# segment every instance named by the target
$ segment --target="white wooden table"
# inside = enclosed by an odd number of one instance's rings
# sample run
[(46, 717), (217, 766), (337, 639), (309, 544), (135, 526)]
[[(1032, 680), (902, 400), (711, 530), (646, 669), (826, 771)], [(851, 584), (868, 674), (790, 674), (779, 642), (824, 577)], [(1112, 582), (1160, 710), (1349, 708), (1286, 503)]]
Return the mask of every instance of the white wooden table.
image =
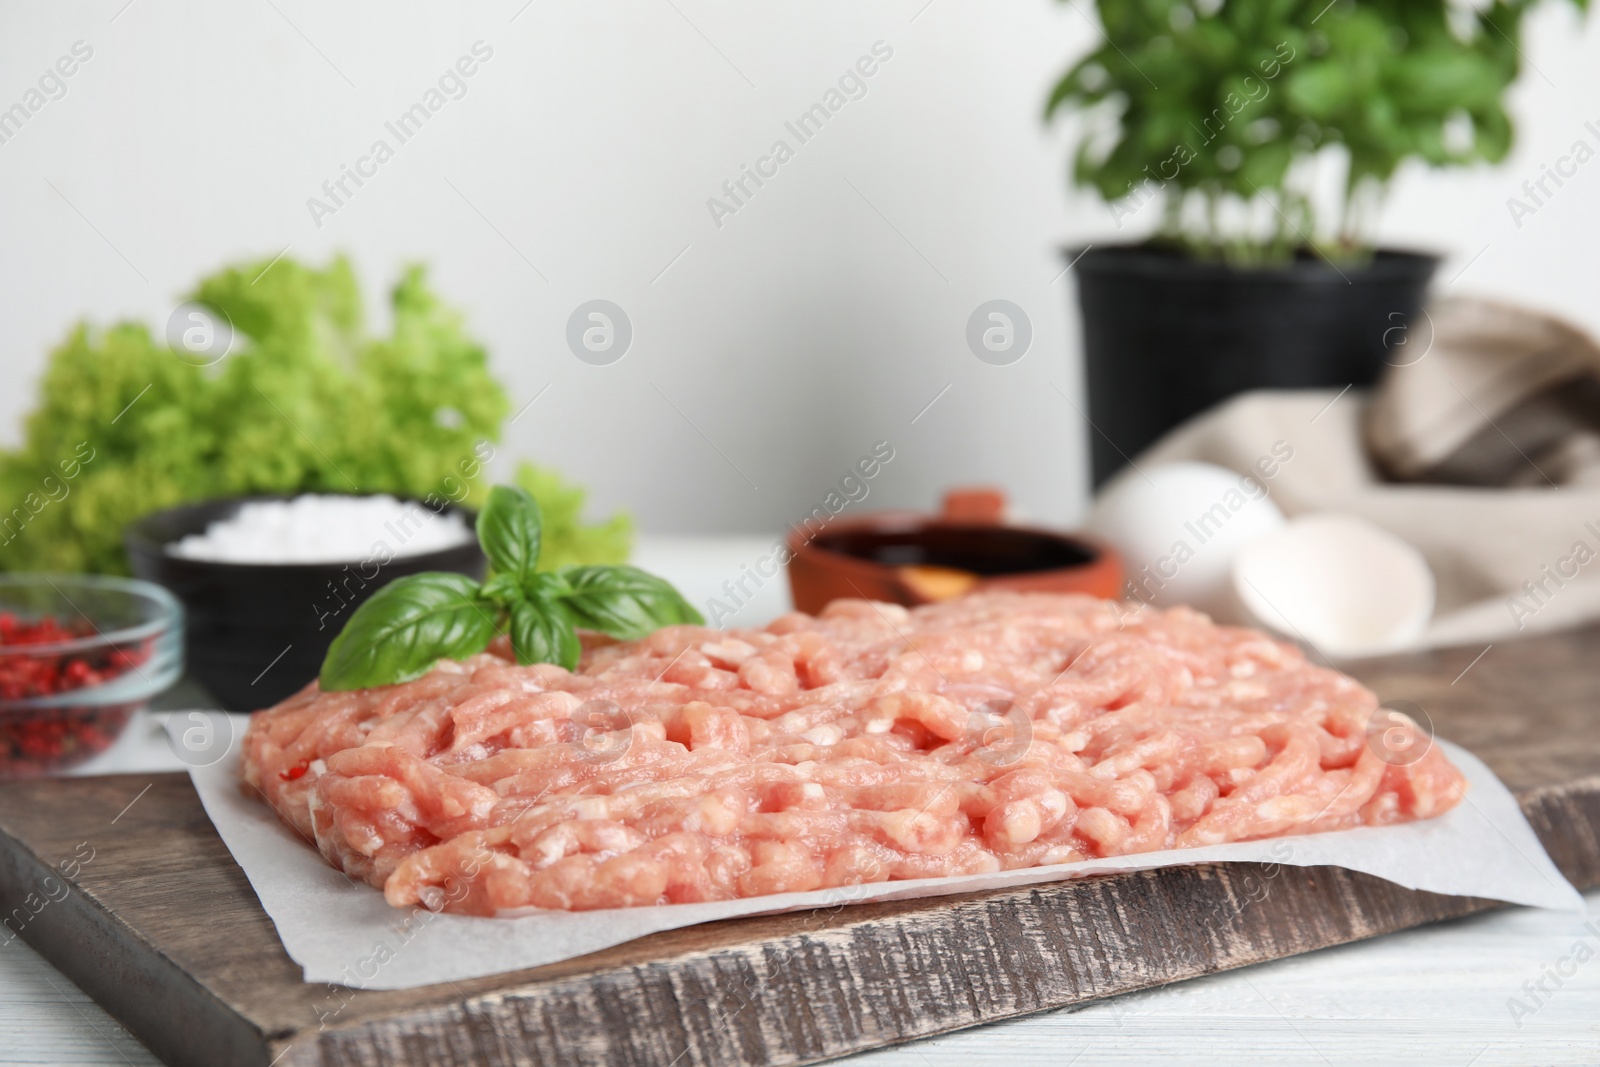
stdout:
[[(1169, 1062), (1228, 1065), (1254, 1061), (1313, 1066), (1415, 1064), (1479, 1067), (1534, 1064), (1600, 1065), (1600, 897), (1600, 890), (1587, 896), (1592, 917), (1514, 908), (1126, 996), (1078, 1010), (1045, 1013), (842, 1060), (863, 1067), (1020, 1067)], [(62, 975), (20, 941), (0, 950), (0, 1064), (154, 1066), (156, 1059)], [(672, 579), (701, 609), (746, 564), (767, 554), (773, 539), (657, 539), (643, 541), (635, 562)], [(178, 769), (152, 716), (132, 724), (126, 737), (88, 769), (101, 773), (162, 768)], [(749, 591), (731, 625), (759, 624), (788, 608), (782, 577)]]

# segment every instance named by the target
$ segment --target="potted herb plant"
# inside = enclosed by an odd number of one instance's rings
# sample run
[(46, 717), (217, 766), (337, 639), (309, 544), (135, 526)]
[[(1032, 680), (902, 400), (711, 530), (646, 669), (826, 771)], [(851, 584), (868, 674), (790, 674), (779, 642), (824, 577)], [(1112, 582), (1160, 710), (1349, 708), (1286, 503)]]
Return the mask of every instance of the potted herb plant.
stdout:
[[(1496, 0), (1476, 7), (1439, 0), (1095, 0), (1103, 43), (1066, 72), (1048, 99), (1046, 118), (1073, 113), (1082, 121), (1073, 177), (1109, 202), (1115, 224), (1155, 234), (1139, 242), (1091, 245), (1077, 262), (1093, 440), (1093, 472), (1097, 484), (1176, 423), (1242, 390), (1370, 384), (1422, 304), (1437, 256), (1374, 246), (1372, 229), (1385, 190), (1400, 164), (1415, 159), (1439, 167), (1501, 160), (1513, 141), (1504, 95), (1520, 71), (1519, 21), (1536, 0)], [(1317, 195), (1334, 184), (1337, 196)]]

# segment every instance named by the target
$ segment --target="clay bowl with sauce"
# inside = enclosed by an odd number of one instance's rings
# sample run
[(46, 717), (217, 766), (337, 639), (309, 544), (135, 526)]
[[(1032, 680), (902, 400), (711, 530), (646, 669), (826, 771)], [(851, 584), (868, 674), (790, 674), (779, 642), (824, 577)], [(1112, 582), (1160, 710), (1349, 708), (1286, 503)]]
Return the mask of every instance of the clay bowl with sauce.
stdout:
[(1000, 590), (1086, 594), (1104, 598), (1120, 598), (1123, 575), (1121, 562), (1113, 548), (1086, 536), (1004, 522), (1005, 498), (995, 490), (955, 490), (946, 495), (942, 511), (936, 515), (914, 512), (881, 512), (834, 520), (820, 529), (794, 528), (786, 541), (791, 555), (787, 568), (795, 608), (814, 615), (833, 599), (855, 597), (913, 606), (954, 598), (972, 592)]

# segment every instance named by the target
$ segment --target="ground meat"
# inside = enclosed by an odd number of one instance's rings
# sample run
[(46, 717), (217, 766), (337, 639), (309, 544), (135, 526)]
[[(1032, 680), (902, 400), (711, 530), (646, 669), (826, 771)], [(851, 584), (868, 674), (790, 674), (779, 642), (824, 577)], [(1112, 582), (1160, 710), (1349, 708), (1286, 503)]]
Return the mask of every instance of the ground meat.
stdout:
[(327, 694), (313, 686), (254, 717), (244, 744), (244, 779), (336, 866), (383, 889), (390, 904), (485, 915), (509, 908), (587, 909), (724, 899), (881, 881), (984, 872), (1271, 836), (1394, 823), (1442, 814), (1463, 796), (1464, 776), (1407, 721), (1377, 710), (1374, 694), (1338, 672), (1309, 665), (1298, 650), (1250, 630), (1221, 627), (1189, 609), (1158, 611), (1076, 596), (991, 593), (911, 610), (857, 600), (835, 601), (818, 617), (790, 613), (761, 631), (671, 627), (629, 644), (587, 635), (580, 670), (514, 665), (500, 650), (440, 666), (411, 684)]

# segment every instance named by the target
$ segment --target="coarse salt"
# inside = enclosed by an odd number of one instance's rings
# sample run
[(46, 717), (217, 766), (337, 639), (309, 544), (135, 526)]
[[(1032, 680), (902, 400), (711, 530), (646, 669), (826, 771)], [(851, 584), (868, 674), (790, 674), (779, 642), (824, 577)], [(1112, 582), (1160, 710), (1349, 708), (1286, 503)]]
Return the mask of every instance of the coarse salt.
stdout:
[(306, 494), (290, 500), (248, 502), (232, 515), (212, 522), (203, 533), (189, 535), (166, 546), (168, 555), (191, 559), (244, 564), (288, 564), (343, 563), (386, 557), (412, 556), (461, 545), (475, 536), (458, 512), (437, 514), (417, 502), (400, 500), (388, 495), (358, 496)]

